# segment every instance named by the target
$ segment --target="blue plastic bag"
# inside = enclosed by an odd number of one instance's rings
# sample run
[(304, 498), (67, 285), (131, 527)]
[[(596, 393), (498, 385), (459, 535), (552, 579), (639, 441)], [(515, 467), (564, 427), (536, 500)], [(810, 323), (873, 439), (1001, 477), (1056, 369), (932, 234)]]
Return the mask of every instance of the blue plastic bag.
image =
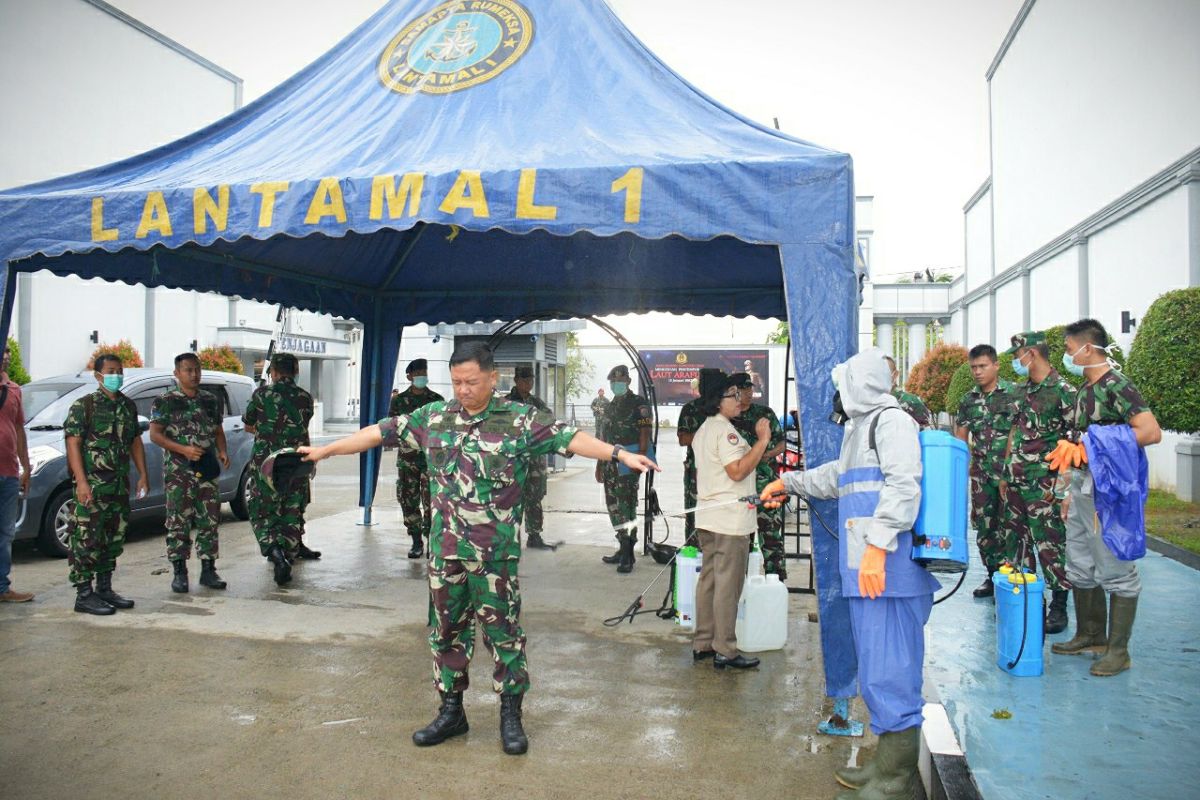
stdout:
[(1094, 485), (1094, 500), (1104, 542), (1118, 559), (1128, 561), (1139, 559), (1146, 554), (1146, 538), (1144, 510), (1148, 494), (1148, 464), (1144, 449), (1137, 445), (1135, 434), (1129, 425), (1091, 425), (1083, 436)]
[[(635, 472), (622, 463), (618, 462), (618, 476), (625, 476)], [(637, 444), (623, 445), (623, 448), (629, 452), (636, 453), (640, 453), (640, 447)], [(655, 448), (652, 444), (649, 448), (648, 457), (657, 463)]]

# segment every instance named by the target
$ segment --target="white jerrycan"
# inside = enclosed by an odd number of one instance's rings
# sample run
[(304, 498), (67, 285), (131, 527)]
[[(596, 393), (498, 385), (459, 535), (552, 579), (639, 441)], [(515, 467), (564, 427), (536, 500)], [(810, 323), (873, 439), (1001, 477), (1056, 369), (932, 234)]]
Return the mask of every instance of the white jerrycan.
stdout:
[(735, 633), (739, 650), (747, 652), (757, 652), (780, 649), (787, 643), (788, 590), (775, 574), (764, 575), (753, 575), (748, 578), (744, 587), (735, 629)]

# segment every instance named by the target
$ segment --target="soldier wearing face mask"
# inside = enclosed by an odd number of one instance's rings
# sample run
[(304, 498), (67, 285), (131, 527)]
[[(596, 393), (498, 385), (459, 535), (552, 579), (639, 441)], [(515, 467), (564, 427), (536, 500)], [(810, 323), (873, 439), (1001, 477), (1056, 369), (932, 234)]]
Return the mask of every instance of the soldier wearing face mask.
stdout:
[[(618, 552), (602, 558), (605, 563), (616, 563), (619, 573), (631, 573), (635, 561), (634, 550), (637, 534), (636, 514), (639, 473), (634, 471), (623, 472), (616, 462), (598, 462), (595, 473), (596, 481), (603, 484), (608, 513), (619, 544)], [(629, 451), (646, 455), (649, 448), (653, 420), (651, 410), (647, 399), (631, 391), (629, 370), (624, 364), (612, 368), (608, 375), (613, 398), (605, 413), (603, 428), (606, 440)]]
[[(419, 451), (406, 453), (402, 451), (398, 453), (396, 491), (397, 499), (401, 507), (404, 524), (413, 542), (408, 558), (420, 558), (424, 552), (424, 543), (429, 536), (430, 524), (430, 493), (425, 456)], [(411, 383), (410, 387), (394, 396), (389, 404), (389, 416), (409, 414), (434, 401), (443, 401), (444, 397), (428, 388), (428, 366), (426, 358), (411, 360), (405, 371), (406, 377)]]

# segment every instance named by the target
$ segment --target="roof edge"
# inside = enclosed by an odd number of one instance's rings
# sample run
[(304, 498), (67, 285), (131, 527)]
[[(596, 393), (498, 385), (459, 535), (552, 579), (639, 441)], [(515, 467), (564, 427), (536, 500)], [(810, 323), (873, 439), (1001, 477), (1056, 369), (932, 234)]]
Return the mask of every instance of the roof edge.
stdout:
[(963, 212), (967, 213), (990, 191), (992, 183), (992, 179), (989, 175), (973, 194), (972, 194), (963, 207)]
[(1037, 0), (1025, 0), (1015, 19), (1000, 46), (986, 73), (986, 79), (990, 81), (1000, 65)]
[(86, 3), (139, 31), (188, 59), (234, 84), (235, 90), (235, 106), (240, 107), (242, 103), (243, 79), (178, 42), (103, 0), (82, 0)]

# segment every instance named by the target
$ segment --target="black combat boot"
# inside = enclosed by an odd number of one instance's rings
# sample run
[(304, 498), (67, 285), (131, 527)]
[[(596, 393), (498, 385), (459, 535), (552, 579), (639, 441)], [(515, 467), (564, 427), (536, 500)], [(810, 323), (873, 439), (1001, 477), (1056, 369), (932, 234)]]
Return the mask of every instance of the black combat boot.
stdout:
[(96, 588), (94, 595), (98, 597), (107, 604), (115, 609), (125, 609), (134, 608), (135, 602), (125, 598), (113, 591), (111, 583), (112, 573), (108, 572), (106, 573), (97, 573), (96, 580)]
[(989, 569), (987, 577), (972, 593), (974, 597), (979, 599), (990, 598), (994, 596), (994, 584), (992, 580), (993, 571)]
[(554, 549), (551, 545), (547, 544), (543, 539), (540, 532), (535, 531), (528, 534), (526, 543), (526, 547), (529, 548), (544, 550), (550, 550)]
[(1068, 590), (1053, 590), (1049, 610), (1045, 619), (1045, 634), (1056, 634), (1065, 630), (1068, 624), (1067, 603), (1069, 594)]
[(203, 586), (214, 589), (222, 590), (226, 588), (227, 583), (221, 579), (215, 568), (215, 561), (212, 559), (201, 559), (202, 571), (198, 582)]
[(467, 733), (469, 728), (463, 705), (463, 696), (461, 691), (441, 693), (441, 703), (438, 714), (432, 722), (412, 735), (413, 742), (418, 746), (431, 746), (439, 744), (449, 738)]
[(292, 569), (291, 564), (283, 552), (280, 546), (276, 544), (269, 549), (267, 554), (267, 558), (274, 566), (274, 580), (277, 584), (282, 586), (290, 581), (292, 576)]
[(619, 564), (621, 553), (620, 544), (618, 550), (612, 554), (602, 557), (602, 562), (606, 564)]
[(624, 574), (631, 573), (635, 562), (634, 550), (637, 537), (633, 534), (622, 535), (617, 572)]
[(297, 546), (296, 557), (303, 560), (319, 560), (322, 554), (321, 551), (316, 551), (311, 549), (302, 542)]
[(522, 725), (522, 706), (523, 694), (502, 694), (500, 698), (501, 703), (500, 714), (500, 732), (504, 753), (511, 755), (518, 755), (526, 753), (528, 749), (528, 740)]
[(171, 585), (172, 591), (176, 593), (185, 593), (189, 592), (187, 561), (182, 559), (173, 561), (172, 562), (174, 573)]
[(92, 589), (92, 583), (90, 580), (85, 582), (76, 584), (77, 596), (74, 606), (76, 612), (98, 615), (111, 615), (116, 613), (114, 608), (103, 601)]
[(418, 535), (412, 535), (412, 545), (407, 555), (408, 559), (416, 559), (421, 558), (424, 552), (423, 543), (423, 538)]

